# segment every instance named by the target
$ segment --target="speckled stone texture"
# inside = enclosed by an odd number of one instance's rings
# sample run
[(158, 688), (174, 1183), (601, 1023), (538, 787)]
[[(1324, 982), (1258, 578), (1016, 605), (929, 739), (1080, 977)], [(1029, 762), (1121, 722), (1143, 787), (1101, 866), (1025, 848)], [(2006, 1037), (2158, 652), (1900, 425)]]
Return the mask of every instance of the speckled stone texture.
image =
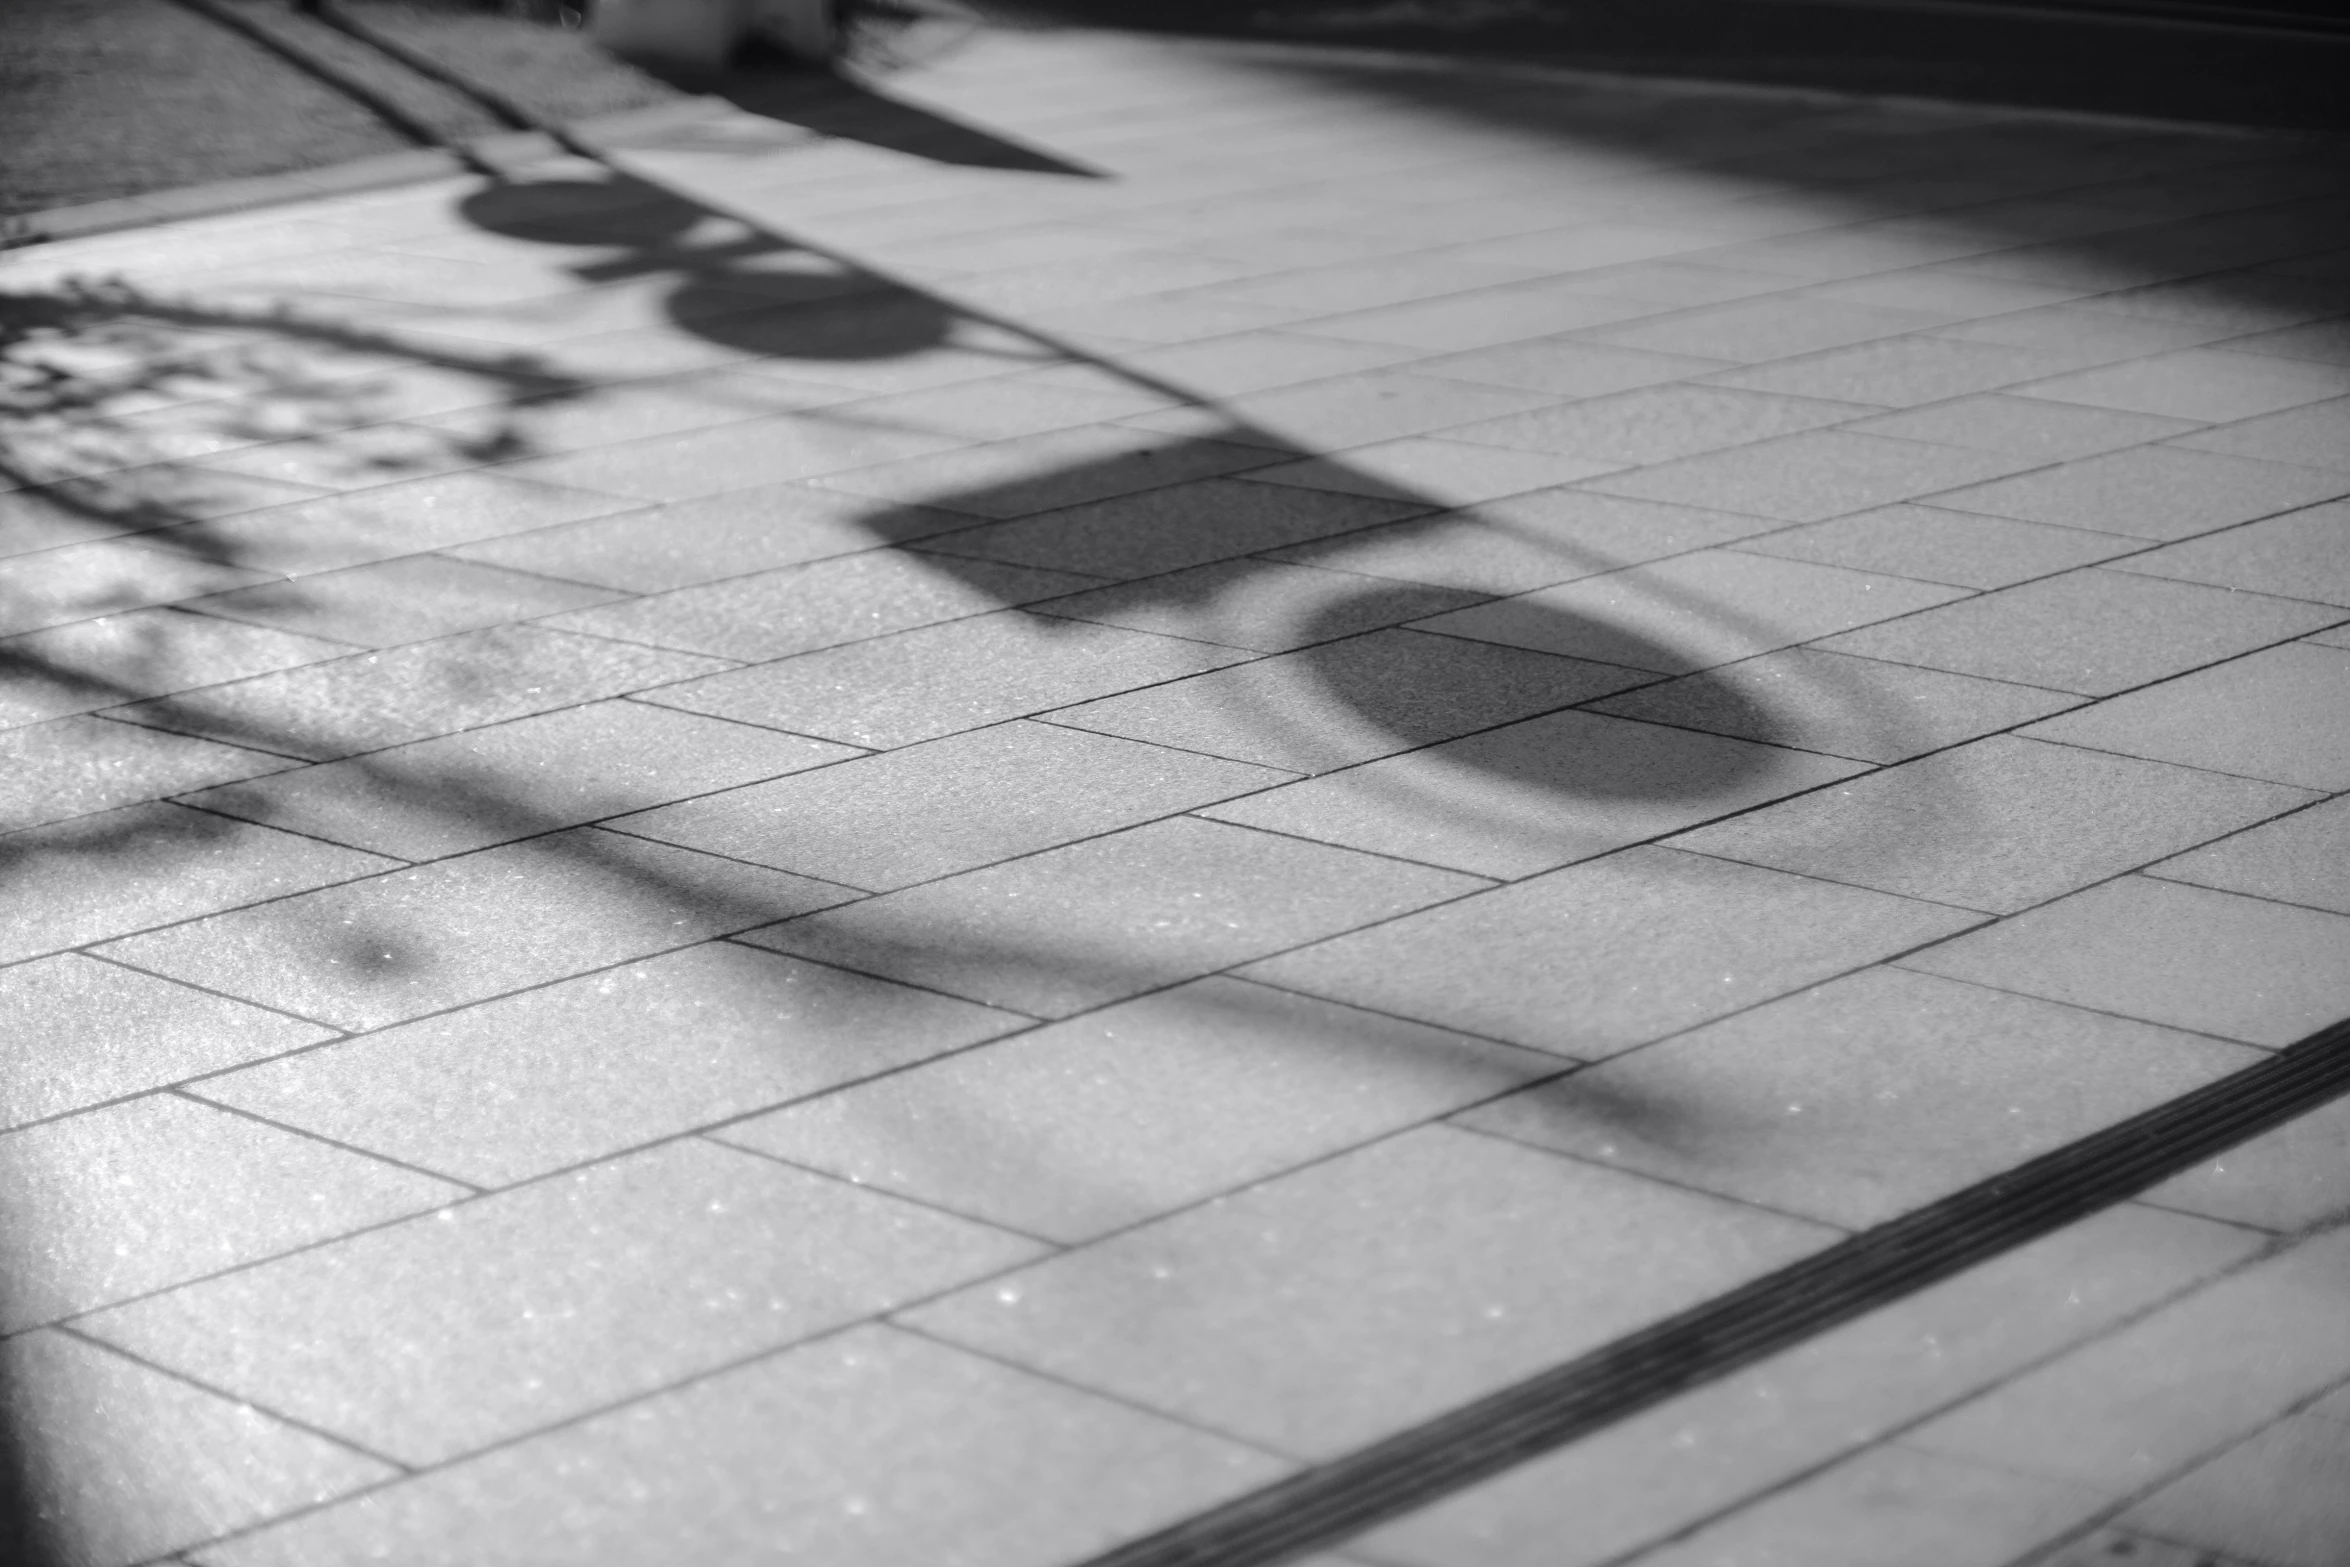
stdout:
[[(1497, 1389), (2213, 1081), (2350, 1013), (2346, 166), (2322, 145), (2172, 127), (1047, 31), (1003, 32), (891, 80), (824, 136), (721, 104), (584, 157), (22, 252), (0, 274), (12, 312), (0, 445), (0, 1433), (73, 1567), (622, 1564), (1061, 1567)], [(2015, 1251), (1310, 1559), (1324, 1567), (1883, 1566), (1928, 1541), (1954, 1567), (2165, 1556), (2322, 1567), (2347, 1397), (2339, 1105)]]

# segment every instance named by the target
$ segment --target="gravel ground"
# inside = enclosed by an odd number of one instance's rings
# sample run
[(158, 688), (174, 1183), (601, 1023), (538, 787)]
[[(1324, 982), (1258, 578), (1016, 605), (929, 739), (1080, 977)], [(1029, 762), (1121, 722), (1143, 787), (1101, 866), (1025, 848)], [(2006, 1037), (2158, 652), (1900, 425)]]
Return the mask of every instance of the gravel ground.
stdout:
[[(8, 0), (0, 8), (0, 216), (233, 178), (322, 166), (411, 147), (415, 142), (370, 111), (247, 38), (168, 0)], [(601, 54), (578, 33), (450, 0), (346, 0), (356, 15), (462, 65), (545, 113), (566, 117), (630, 108), (676, 96), (675, 91)], [(315, 51), (440, 129), (475, 135), (499, 128), (477, 109), (396, 69), (330, 29), (295, 22), (282, 0), (242, 0), (242, 7), (281, 28), (295, 26)]]
[(38, 4), (0, 4), (0, 147), (8, 148), (0, 178), (0, 212), (19, 213), (221, 179), (315, 166), (394, 151), (413, 145), (362, 108), (250, 42), (165, 0), (45, 0)]
[[(1750, 80), (2313, 129), (2342, 129), (2350, 113), (2338, 84), (2350, 64), (2350, 30), (2335, 38), (2132, 27), (2057, 16), (1854, 6), (1827, 0), (1399, 0), (956, 0), (1001, 25), (1104, 26), (1542, 59), (1605, 70)], [(250, 40), (170, 0), (0, 0), (0, 217), (203, 182), (327, 165), (415, 144), (375, 114)], [(518, 14), (528, 8), (551, 14), (555, 0), (342, 0), (385, 31), (461, 66), (551, 117), (580, 117), (663, 101), (679, 91), (601, 54), (582, 33)], [(477, 107), (409, 76), (333, 30), (294, 19), (285, 0), (222, 0), (282, 28), (296, 28), (317, 52), (442, 132), (469, 136), (498, 128)], [(2281, 0), (2319, 24), (2343, 27), (2350, 0)]]

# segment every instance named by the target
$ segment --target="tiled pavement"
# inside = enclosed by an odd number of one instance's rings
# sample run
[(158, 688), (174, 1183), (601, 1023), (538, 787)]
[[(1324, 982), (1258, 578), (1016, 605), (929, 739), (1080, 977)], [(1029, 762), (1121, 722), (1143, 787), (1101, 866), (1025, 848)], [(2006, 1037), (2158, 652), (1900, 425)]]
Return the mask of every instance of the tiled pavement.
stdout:
[[(588, 161), (152, 230), (11, 256), (0, 645), (3, 1371), (19, 1460), (68, 1563), (1067, 1563), (1455, 1405), (2220, 1076), (2350, 1012), (2350, 178), (2328, 148), (2233, 134), (1038, 34), (999, 37), (890, 85), (915, 153), (792, 138), (741, 115)], [(2350, 1109), (2336, 1105), (2176, 1182), (1319, 1557), (1378, 1566), (2350, 1562)]]

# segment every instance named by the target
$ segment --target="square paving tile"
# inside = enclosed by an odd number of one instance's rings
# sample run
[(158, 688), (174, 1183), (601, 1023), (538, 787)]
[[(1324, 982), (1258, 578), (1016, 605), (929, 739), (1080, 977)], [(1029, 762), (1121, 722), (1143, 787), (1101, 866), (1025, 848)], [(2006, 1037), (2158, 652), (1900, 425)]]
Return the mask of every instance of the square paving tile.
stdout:
[(2026, 733), (2052, 740), (2331, 791), (2350, 787), (2350, 651), (2302, 643), (2272, 648), (2037, 724)]
[(2028, 458), (1837, 431), (1812, 431), (1588, 481), (1588, 487), (1602, 492), (1707, 507), (1794, 522), (1809, 522), (1953, 488), (2030, 465)]
[(205, 1099), (478, 1185), (501, 1186), (740, 1116), (930, 1057), (1026, 1024), (1026, 1020), (902, 986), (717, 941), (563, 981), (203, 1081), (191, 1090)]
[[(299, 485), (221, 473), (175, 464), (157, 465), (47, 485), (31, 485), (0, 494), (0, 557), (10, 557), (165, 528), (181, 521), (219, 516), (312, 498), (319, 493)], [(234, 578), (215, 584), (230, 586)]]
[(2044, 578), (1822, 640), (1821, 646), (1836, 651), (2095, 696), (2122, 691), (2317, 629), (2340, 612), (2291, 600), (2181, 583), (2105, 569), (2084, 569)]
[(480, 466), (480, 450), (456, 433), (391, 421), (297, 439), (238, 445), (196, 458), (198, 466), (336, 493), (357, 492), (393, 482), (457, 473)]
[(785, 483), (716, 494), (513, 534), (452, 551), (462, 558), (624, 591), (653, 593), (912, 540), (973, 524), (968, 516)]
[(1245, 977), (1574, 1057), (1600, 1058), (1965, 929), (1980, 918), (1959, 910), (1666, 849), (1643, 846), (1564, 869), (1250, 966)]
[(991, 378), (985, 381), (913, 390), (842, 405), (838, 413), (844, 419), (987, 440), (1004, 440), (1105, 422), (1167, 406), (1173, 398), (1143, 386), (1093, 380), (1082, 386), (1047, 386), (1026, 378)]
[(824, 883), (593, 829), (580, 829), (308, 893), (113, 942), (100, 950), (130, 964), (347, 1028), (369, 1028), (678, 947), (837, 901), (849, 894)]
[[(2001, 237), (1902, 215), (1824, 227), (1816, 210), (1799, 229), (1791, 222), (1761, 231), (1756, 238), (1706, 253), (1699, 259), (1727, 266), (1779, 272), (1790, 280), (1836, 280), (1968, 257), (1999, 249)], [(1940, 324), (1952, 319), (1942, 312), (1903, 308), (1886, 312), (1917, 327)], [(1866, 308), (1849, 301), (1803, 293), (1792, 296), (1808, 304)]]
[(2332, 1422), (2303, 1417), (2280, 1422), (2131, 1506), (2117, 1521), (2124, 1527), (2144, 1530), (2166, 1539), (2290, 1567), (2322, 1567), (2339, 1558), (2342, 1540), (2350, 1539), (2350, 1432)]
[[(1187, 388), (1207, 397), (1230, 397), (1380, 368), (1417, 357), (1417, 351), (1393, 346), (1342, 341), (1277, 330), (1246, 331), (1118, 356), (1120, 369)], [(1073, 373), (1065, 370), (1037, 372), (1033, 378), (1047, 383)]]
[(2350, 321), (2337, 319), (2312, 322), (2237, 339), (2233, 345), (2241, 350), (2337, 364), (2350, 364)]
[(1653, 303), (1565, 291), (1543, 281), (1528, 286), (1483, 288), (1302, 321), (1296, 331), (1348, 341), (1413, 347), (1431, 354), (1465, 351), (1517, 343), (1521, 340), (1652, 315), (1665, 308)]
[(78, 1324), (95, 1337), (208, 1384), (410, 1463), (435, 1463), (815, 1334), (1034, 1256), (1032, 1242), (706, 1142), (688, 1141), (533, 1184), (113, 1310)]
[(1555, 713), (1269, 791), (1202, 812), (1217, 819), (1504, 879), (1524, 876), (1594, 856), (1847, 776), (1860, 768), (1854, 763), (1750, 742), (1580, 712)]
[(1053, 722), (1305, 774), (1343, 766), (1620, 690), (1639, 678), (1623, 670), (1494, 644), (1391, 628), (1072, 707), (1052, 714)]
[(1602, 1163), (1854, 1229), (1880, 1224), (2258, 1060), (2252, 1049), (1896, 969), (1879, 967), (1784, 998), (1462, 1114), (1459, 1123)]
[(1660, 463), (1865, 417), (1869, 406), (1696, 385), (1679, 385), (1622, 392), (1455, 427), (1446, 432), (1449, 439), (1626, 464)]
[(1487, 1138), (1432, 1127), (1389, 1139), (908, 1313), (918, 1329), (1290, 1454), (1332, 1456), (1493, 1390), (1812, 1250), (1833, 1232)]
[(904, 745), (1222, 666), (1244, 656), (1235, 650), (1064, 619), (1005, 612), (872, 639), (663, 688), (649, 697), (665, 705), (872, 747)]
[(1589, 398), (1734, 368), (1725, 360), (1609, 347), (1564, 336), (1503, 344), (1423, 361), (1415, 367), (1418, 374), (1547, 392), (1564, 397)]
[(1064, 1243), (1080, 1242), (1250, 1184), (1562, 1070), (1556, 1058), (1482, 1042), (1244, 982), (1210, 978), (776, 1111), (717, 1133), (722, 1140)]
[(1645, 259), (1578, 274), (1571, 283), (1576, 292), (1654, 301), (1661, 304), (1695, 306), (1789, 291), (1791, 281), (1784, 275), (1666, 259)]
[(0, 731), (0, 833), (64, 821), (229, 780), (249, 778), (294, 765), (284, 757), (183, 735), (171, 734), (83, 714)]
[(557, 617), (550, 623), (561, 629), (746, 661), (764, 661), (981, 613), (1091, 586), (1097, 578), (882, 548), (676, 590)]
[[(2088, 308), (2084, 302), (2067, 302), (1934, 328), (1933, 335), (1954, 340), (2018, 346), (2063, 356), (2081, 368), (2162, 354), (2237, 335), (2229, 324), (2204, 321), (2171, 320)], [(2018, 250), (2010, 254), (2028, 258), (2030, 250)]]
[[(2338, 1100), (2301, 1115), (2141, 1194), (2139, 1201), (2164, 1208), (2290, 1233), (2333, 1223), (2350, 1213), (2350, 1163), (2338, 1157), (2350, 1134), (2350, 1102)], [(2335, 1402), (2350, 1412), (2350, 1400)]]
[(87, 1567), (127, 1567), (398, 1476), (393, 1467), (66, 1333), (39, 1329), (0, 1348), (0, 1373), (11, 1387), (20, 1441), (27, 1452), (19, 1496)]
[(62, 954), (0, 970), (0, 1107), (0, 1124), (20, 1125), (298, 1048), (329, 1036), (325, 1029), (77, 954)]
[(247, 743), (323, 761), (634, 691), (725, 667), (717, 660), (572, 634), (532, 625), (492, 627), (411, 646), (358, 655), (114, 710), (132, 723)]
[[(1418, 375), (1405, 370), (1367, 372), (1229, 399), (1215, 411), (1232, 423), (1227, 439), (1278, 449), (1286, 456), (1364, 445), (1510, 414), (1556, 401), (1552, 394)], [(1170, 416), (1146, 416), (1131, 422), (1147, 427)]]
[(1207, 291), (1215, 297), (1328, 312), (1349, 311), (1457, 293), (1540, 275), (1540, 267), (1523, 264), (1477, 265), (1447, 254), (1425, 254), (1378, 258), (1354, 263), (1291, 270), (1260, 278), (1248, 278), (1214, 286)]
[(2333, 502), (2269, 518), (2134, 556), (2118, 569), (2176, 579), (2309, 600), (2350, 608), (2350, 501)]
[(1807, 296), (1967, 318), (2001, 314), (2077, 296), (2075, 290), (1940, 270), (1931, 266), (1858, 277), (1807, 287)]
[(1290, 328), (1311, 312), (1294, 308), (1252, 304), (1197, 292), (1182, 292), (1022, 313), (1022, 322), (1084, 348), (1103, 344), (1112, 352), (1139, 344), (1166, 345), (1186, 344), (1246, 332)]
[(2260, 460), (2337, 470), (2350, 469), (2350, 396), (2307, 405), (2179, 438), (2176, 444), (2189, 448)]
[(2057, 460), (2086, 456), (2195, 431), (2194, 421), (2046, 400), (2036, 393), (2020, 389), (2018, 393), (1978, 395), (1854, 422), (1848, 427), (1858, 432)]
[(640, 703), (612, 700), (425, 740), (356, 758), (272, 776), (281, 781), (223, 786), (189, 797), (190, 805), (413, 861), (433, 859), (857, 756), (851, 748)]
[(855, 494), (940, 508), (982, 518), (1009, 519), (1269, 464), (1264, 445), (1221, 414), (1208, 421), (1206, 438), (1188, 433), (1190, 410), (1181, 410), (1180, 434), (1104, 425), (1054, 432), (829, 473), (819, 486)]
[(2238, 523), (2330, 499), (2350, 491), (2350, 476), (2165, 446), (2150, 446), (2080, 459), (2054, 467), (1935, 495), (1935, 504), (1951, 508), (2166, 541), (2187, 538)]
[(587, 386), (578, 391), (519, 401), (505, 400), (439, 412), (401, 415), (463, 447), (509, 457), (544, 455), (594, 449), (630, 440), (707, 428), (755, 418), (845, 402), (858, 395), (848, 389), (731, 369)]
[(792, 920), (747, 934), (760, 945), (1047, 1018), (1073, 1013), (1458, 896), (1484, 884), (1477, 879), (1187, 817), (1134, 828), (867, 900), (824, 917)]
[(1361, 575), (1254, 558), (1211, 563), (1153, 578), (1086, 591), (1029, 606), (1036, 612), (1269, 653), (1356, 635), (1478, 601), (1481, 594), (1423, 584), (1365, 583)]
[(2142, 543), (2113, 535), (1901, 503), (1753, 538), (1739, 546), (1764, 554), (1965, 587), (1995, 589), (2143, 549)]
[(1820, 1335), (1775, 1357), (1455, 1495), (1361, 1539), (1365, 1559), (1402, 1567), (1600, 1567), (1780, 1485), (2076, 1341), (2247, 1257), (2260, 1237), (2216, 1224), (2125, 1206), (2099, 1215)]
[(1769, 532), (1779, 524), (1748, 516), (1597, 494), (1563, 487), (1506, 498), (1440, 517), (1410, 520), (1270, 553), (1274, 559), (1487, 594), (1516, 593)]
[(150, 1095), (0, 1135), (8, 1263), (0, 1291), (0, 1324), (18, 1331), (430, 1208), (463, 1194), (454, 1186), (168, 1094)]
[(368, 647), (386, 647), (583, 608), (619, 596), (608, 590), (432, 555), (417, 555), (280, 582), (268, 583), (195, 601), (188, 606), (205, 614)]
[(2130, 877), (2101, 885), (1902, 960), (1907, 967), (2271, 1047), (2282, 1047), (2350, 1014), (2350, 917), (2144, 877)]
[(1681, 311), (1671, 315), (1584, 330), (1576, 335), (1615, 346), (1757, 363), (1895, 336), (1944, 323), (1948, 318), (1938, 314), (1792, 296), (1773, 296)]
[(499, 471), (505, 477), (628, 499), (608, 502), (607, 511), (647, 501), (673, 501), (824, 475), (971, 445), (974, 437), (870, 425), (827, 409), (813, 409), (504, 464)]
[[(914, 1335), (862, 1327), (716, 1376), (203, 1552), (205, 1567), (298, 1567), (386, 1549), (402, 1559), (492, 1562), (690, 1560), (708, 1567), (752, 1567), (784, 1557), (847, 1567), (896, 1567), (912, 1561), (983, 1561), (1008, 1567), (1046, 1567), (1086, 1557), (1279, 1477), (1287, 1466), (1255, 1450)], [(1006, 1496), (1049, 1496), (1054, 1506), (1006, 1507)]]
[(233, 562), (244, 570), (275, 576), (299, 576), (409, 556), (633, 508), (641, 503), (577, 489), (530, 482), (501, 473), (473, 472), (450, 474), (189, 524), (153, 536), (157, 547), (172, 547)]
[(2291, 809), (2312, 797), (2297, 789), (1996, 735), (1681, 836), (1674, 846), (1890, 892), (2004, 914), (2019, 910)]
[(1995, 1467), (1889, 1445), (1870, 1450), (1647, 1555), (1655, 1567), (1689, 1567), (1735, 1560), (1802, 1561), (1813, 1567), (1867, 1567), (1920, 1541), (1932, 1540), (1940, 1560), (1976, 1567), (2011, 1561), (2059, 1538), (2109, 1505), (2101, 1493)]
[(1558, 456), (1436, 437), (1404, 437), (1251, 472), (1251, 479), (1267, 483), (1449, 506), (1464, 506), (1561, 485), (1621, 468), (1620, 462)]
[(2061, 693), (1805, 648), (1789, 648), (1591, 703), (1594, 711), (1880, 763), (1896, 762), (2061, 710), (2079, 700)]
[(1674, 675), (1723, 664), (1841, 630), (1943, 604), (1964, 595), (1955, 589), (1900, 578), (1713, 549), (1638, 566), (1447, 613), (1414, 624), (1425, 630)]
[(1291, 774), (1042, 723), (1017, 721), (639, 813), (610, 824), (618, 830), (865, 889), (886, 890), (1012, 858), (1284, 782)]
[(164, 803), (149, 802), (0, 836), (0, 874), (9, 889), (10, 918), (0, 925), (0, 963), (11, 961), (395, 868), (390, 860)]
[(1944, 337), (1898, 337), (1720, 373), (1706, 378), (1713, 384), (1806, 397), (1906, 408), (2015, 385), (2071, 368), (2073, 362), (2059, 355), (2005, 345), (1954, 341)]
[(2259, 1428), (2350, 1370), (2350, 1322), (2338, 1309), (2343, 1290), (2350, 1287), (2350, 1237), (2335, 1233), (2254, 1265), (2041, 1367), (1905, 1435), (1904, 1444), (2097, 1488), (2108, 1496), (2127, 1494)]
[(176, 607), (157, 607), (63, 625), (0, 641), (0, 728), (113, 706), (126, 700), (207, 686), (342, 656), (348, 645), (220, 620)]
[(1429, 509), (1434, 501), (1380, 496), (1357, 496), (1255, 482), (1255, 475), (1245, 479), (1210, 478), (1130, 494), (975, 529), (934, 541), (932, 547), (949, 554), (1113, 579), (1144, 576), (1390, 522)]
[(2350, 801), (2335, 799), (2209, 844), (2148, 868), (2149, 875), (2350, 915)]
[[(1477, 248), (1480, 255), (1577, 275), (1562, 280), (1579, 291), (1590, 286), (1603, 293), (1694, 304), (1713, 298), (1735, 298), (1785, 287), (1785, 280), (1697, 265), (1681, 266), (1663, 258), (1682, 252), (1715, 248), (1723, 232), (1694, 221), (1686, 226), (1633, 221), (1584, 223), (1496, 239)], [(1589, 276), (1595, 268), (1621, 272), (1623, 263), (1648, 262), (1635, 270), (1645, 282), (1651, 274), (1662, 274), (1649, 286), (1609, 287), (1602, 277)]]
[(2029, 384), (2018, 391), (2035, 398), (2215, 423), (2251, 418), (2350, 393), (2350, 367), (2333, 367), (2314, 362), (2231, 352), (2224, 347), (2187, 349)]
[(174, 602), (261, 581), (268, 573), (210, 558), (192, 557), (152, 540), (127, 541), (100, 539), (15, 556), (9, 560), (9, 598), (0, 609), (0, 635), (10, 636)]

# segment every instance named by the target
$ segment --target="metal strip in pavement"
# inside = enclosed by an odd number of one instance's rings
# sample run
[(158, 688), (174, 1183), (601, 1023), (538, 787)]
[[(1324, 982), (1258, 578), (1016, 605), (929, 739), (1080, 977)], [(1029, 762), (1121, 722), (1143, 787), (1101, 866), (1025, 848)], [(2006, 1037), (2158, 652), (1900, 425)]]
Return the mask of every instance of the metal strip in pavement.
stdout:
[(1678, 1315), (1383, 1440), (1093, 1557), (1080, 1567), (1269, 1567), (1405, 1515), (2110, 1207), (2350, 1090), (2350, 1020), (2344, 1020), (2227, 1077), (1838, 1244)]

